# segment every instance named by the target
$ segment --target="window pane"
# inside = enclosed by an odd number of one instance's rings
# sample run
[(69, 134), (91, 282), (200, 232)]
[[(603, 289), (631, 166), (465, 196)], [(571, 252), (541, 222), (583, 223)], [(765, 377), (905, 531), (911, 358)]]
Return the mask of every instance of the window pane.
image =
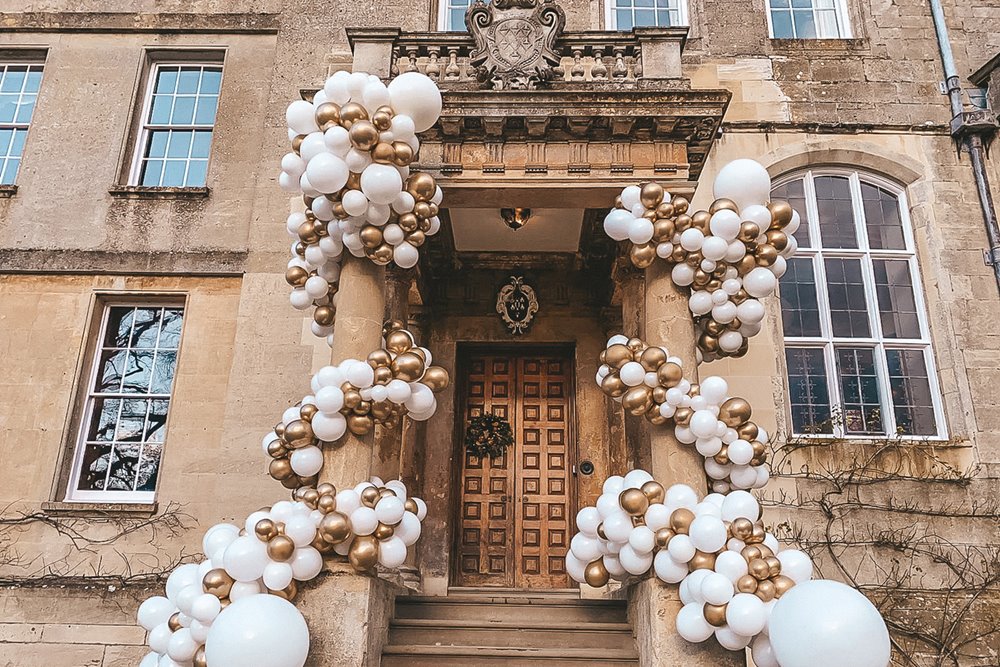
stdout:
[(38, 65), (30, 67), (24, 90), (30, 93), (35, 93), (39, 92), (42, 75), (42, 66)]
[(868, 317), (866, 292), (861, 267), (861, 261), (856, 259), (829, 258), (825, 260), (825, 265), (833, 335), (837, 337), (871, 337)]
[(218, 97), (214, 96), (200, 96), (197, 103), (194, 123), (200, 125), (209, 125), (214, 124)]
[(801, 39), (813, 39), (817, 37), (817, 33), (814, 16), (812, 10), (804, 11), (793, 11), (794, 30), (796, 38)]
[(105, 339), (103, 345), (106, 347), (127, 347), (130, 338), (135, 309), (131, 307), (111, 307), (106, 328)]
[(167, 149), (167, 145), (171, 131), (169, 130), (154, 130), (149, 133), (149, 139), (146, 153), (146, 157), (153, 158), (161, 158), (165, 157)]
[(841, 385), (841, 394), (843, 410), (844, 427), (847, 432), (852, 433), (874, 434), (883, 432), (880, 395), (874, 360), (874, 350), (867, 348), (837, 348), (836, 353)]
[(19, 100), (19, 95), (15, 94), (0, 94), (0, 122), (9, 123), (13, 122), (16, 114)]
[(889, 338), (919, 338), (921, 334), (908, 260), (879, 260), (875, 259), (873, 265), (883, 337)]
[(185, 187), (201, 187), (205, 185), (206, 181), (207, 160), (191, 160), (188, 165), (188, 170), (185, 182)]
[(786, 337), (818, 336), (821, 334), (819, 312), (812, 258), (791, 258), (788, 262), (788, 268), (780, 282), (780, 292), (784, 333)]
[(786, 39), (793, 38), (794, 35), (790, 12), (781, 10), (773, 10), (771, 15), (772, 19), (773, 37), (779, 39)]
[(142, 458), (137, 470), (136, 479), (136, 490), (150, 492), (155, 491), (156, 484), (158, 473), (158, 469), (163, 447), (161, 444), (145, 444), (142, 449)]
[(0, 128), (0, 156), (4, 156), (12, 154), (10, 150), (12, 146), (15, 130), (11, 128)]
[(14, 184), (19, 166), (20, 160), (13, 158), (4, 160), (2, 173), (0, 173), (0, 184)]
[(141, 185), (154, 187), (160, 185), (163, 167), (163, 160), (150, 160), (143, 163), (142, 174), (140, 180)]
[(848, 178), (836, 176), (821, 176), (814, 179), (817, 201), (817, 207), (823, 248), (858, 248), (849, 182)]
[(201, 67), (182, 67), (178, 80), (177, 91), (178, 94), (192, 94), (198, 91), (201, 73)]
[(90, 428), (87, 437), (87, 441), (109, 442), (113, 440), (122, 400), (117, 398), (95, 398)]
[(111, 454), (111, 446), (103, 445), (89, 445), (85, 447), (77, 489), (87, 491), (99, 491), (104, 490)]
[(648, 9), (637, 9), (635, 12), (635, 17), (634, 26), (650, 26), (655, 25), (655, 11)]
[(22, 89), (25, 81), (27, 70), (27, 66), (13, 66), (7, 66), (0, 80), (0, 91), (5, 93), (10, 92), (19, 93)]
[(616, 25), (618, 30), (623, 31), (631, 30), (634, 27), (630, 10), (620, 9), (616, 11)]
[(170, 120), (171, 124), (178, 125), (189, 125), (192, 123), (194, 116), (195, 97), (191, 96), (180, 96), (175, 98)]
[(171, 131), (167, 148), (167, 158), (187, 158), (190, 153), (192, 137), (192, 131)]
[(178, 67), (159, 67), (158, 74), (154, 92), (171, 94), (175, 93), (178, 75)]
[(905, 244), (897, 196), (873, 185), (862, 182), (861, 189), (868, 238), (870, 247), (874, 249), (885, 249), (904, 250)]
[(220, 92), (221, 77), (222, 73), (221, 68), (207, 68), (203, 71), (200, 92), (202, 94), (216, 95)]
[(194, 158), (208, 158), (212, 135), (212, 131), (203, 130), (194, 132), (194, 137), (191, 149), (191, 156)]
[(118, 442), (140, 442), (144, 431), (145, 420), (149, 401), (141, 399), (126, 399), (123, 403), (114, 439)]
[(132, 491), (136, 475), (141, 445), (123, 445), (119, 444), (114, 446), (110, 460), (110, 466), (107, 484), (104, 490)]
[(127, 360), (128, 352), (124, 350), (107, 350), (102, 352), (101, 356), (98, 381), (93, 390), (98, 393), (117, 393), (121, 391), (122, 378)]
[(148, 417), (145, 435), (145, 440), (149, 442), (163, 442), (164, 438), (164, 432), (167, 418), (169, 399), (159, 399), (157, 400), (152, 400)]
[(36, 98), (35, 94), (22, 96), (15, 120), (16, 123), (25, 124), (29, 123), (31, 119)]
[(772, 194), (772, 199), (783, 199), (788, 201), (794, 210), (798, 212), (801, 219), (800, 225), (794, 234), (799, 247), (810, 247), (809, 227), (807, 221), (807, 208), (806, 204), (803, 179), (797, 179), (773, 189)]
[(171, 110), (174, 98), (167, 95), (154, 95), (151, 107), (149, 121), (151, 124), (162, 125), (169, 124)]
[(184, 177), (186, 169), (186, 164), (184, 160), (169, 160), (164, 163), (164, 171), (161, 183), (162, 186), (171, 187), (180, 187), (184, 185)]
[(149, 392), (149, 388), (155, 351), (149, 350), (130, 350), (128, 353), (124, 380), (122, 388), (122, 393), (135, 393), (144, 394)]
[(163, 315), (163, 321), (159, 344), (159, 349), (178, 349), (182, 319), (182, 311), (178, 309), (165, 309)]
[(904, 435), (933, 435), (937, 432), (929, 380), (923, 350), (886, 350), (886, 357), (897, 432)]
[(795, 433), (832, 433), (832, 424), (824, 354), (822, 348), (800, 348), (786, 347), (786, 356), (790, 394), (789, 401), (791, 406), (793, 429)]
[(165, 394), (169, 393), (172, 385), (176, 363), (177, 353), (174, 351), (160, 351), (157, 355), (150, 389), (150, 393), (155, 394)]

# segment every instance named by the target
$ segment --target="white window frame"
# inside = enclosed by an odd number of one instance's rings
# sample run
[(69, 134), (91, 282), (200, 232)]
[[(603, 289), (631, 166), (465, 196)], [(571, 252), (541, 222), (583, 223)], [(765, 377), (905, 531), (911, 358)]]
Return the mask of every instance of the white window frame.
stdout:
[[(604, 4), (605, 12), (605, 24), (609, 30), (618, 30), (617, 21), (616, 4), (617, 0), (605, 0)], [(678, 27), (689, 26), (688, 0), (676, 0), (678, 4), (679, 23), (675, 26), (662, 26), (665, 27)]]
[[(35, 93), (35, 102), (31, 116), (26, 123), (17, 121), (15, 112), (15, 118), (9, 122), (0, 122), (0, 129), (10, 129), (16, 132), (23, 130), (26, 135), (24, 147), (27, 147), (27, 139), (35, 112), (37, 110), (40, 93), (45, 74), (45, 63), (43, 59), (33, 58), (26, 60), (8, 59), (0, 60), (0, 68), (5, 74), (8, 67), (15, 66), (32, 67), (37, 66), (42, 68), (42, 79), (39, 84), (39, 91)], [(17, 180), (24, 160), (24, 149), (18, 159), (19, 163), (13, 182), (6, 184), (0, 184), (0, 186), (7, 187), (17, 184)], [(0, 177), (8, 161), (12, 156), (7, 153), (0, 156)], [(18, 94), (19, 100), (24, 96), (24, 84)], [(25, 85), (28, 80), (25, 76)]]
[[(853, 35), (849, 11), (847, 5), (847, 0), (833, 0), (836, 12), (838, 24), (841, 34), (834, 36), (818, 36), (814, 38), (792, 37), (775, 37), (772, 15), (774, 9), (771, 5), (771, 0), (767, 0), (766, 13), (769, 39), (801, 39), (805, 40), (816, 39), (852, 39)], [(814, 17), (817, 10), (815, 6), (816, 0), (812, 0)], [(784, 8), (778, 8), (779, 11), (784, 11)], [(820, 25), (817, 21), (815, 25)]]
[[(448, 21), (450, 14), (450, 10), (454, 8), (450, 0), (439, 0), (438, 5), (438, 14), (437, 25), (439, 31), (450, 32), (460, 32), (466, 29), (464, 25), (456, 27), (448, 27)], [(475, 0), (469, 0), (467, 6), (472, 4)]]
[[(137, 125), (138, 129), (133, 151), (128, 180), (128, 186), (142, 187), (140, 181), (144, 155), (151, 130), (193, 130), (197, 131), (210, 130), (212, 135), (206, 167), (206, 183), (200, 186), (181, 186), (185, 187), (207, 187), (209, 169), (211, 165), (212, 145), (215, 139), (215, 127), (218, 117), (218, 106), (215, 119), (210, 126), (193, 124), (189, 125), (153, 125), (148, 122), (159, 72), (162, 67), (181, 67), (185, 66), (216, 67), (220, 69), (220, 89), (216, 104), (221, 101), (221, 95), (225, 72), (223, 62), (212, 60), (156, 60), (150, 68), (144, 91), (141, 112)], [(185, 181), (190, 163), (190, 156), (185, 169)]]
[[(837, 370), (836, 347), (870, 348), (875, 350), (875, 368), (879, 384), (883, 434), (848, 433), (842, 423), (834, 423), (832, 434), (795, 433), (796, 437), (822, 439), (845, 438), (869, 441), (885, 437), (897, 437), (908, 440), (946, 440), (947, 432), (925, 302), (905, 191), (894, 183), (871, 173), (845, 168), (820, 168), (790, 173), (774, 181), (774, 188), (802, 179), (807, 209), (801, 223), (808, 226), (811, 247), (798, 247), (794, 255), (795, 259), (808, 258), (812, 263), (819, 314), (821, 335), (813, 337), (783, 336), (783, 348), (823, 348), (830, 407), (842, 406), (842, 394)], [(890, 384), (885, 352), (887, 348), (923, 351), (934, 414), (936, 433), (927, 435), (897, 435), (896, 415), (892, 407)], [(833, 333), (824, 258), (860, 259), (865, 286), (870, 332), (868, 338), (835, 337)], [(920, 334), (919, 338), (887, 338), (883, 336), (874, 276), (873, 259), (903, 260), (908, 262)], [(852, 249), (827, 249), (816, 246), (822, 242), (816, 202), (814, 179), (817, 175), (847, 177), (849, 181), (855, 232), (859, 247)], [(861, 190), (861, 181), (885, 190), (896, 196), (905, 246), (902, 250), (872, 249), (869, 243)], [(785, 410), (790, 430), (794, 429), (790, 399)]]
[[(170, 394), (120, 394), (126, 398), (140, 396), (144, 398), (173, 400), (180, 361), (180, 347), (184, 337), (184, 329), (187, 323), (187, 303), (183, 297), (154, 298), (152, 299), (101, 299), (96, 303), (100, 311), (100, 324), (97, 328), (97, 336), (84, 378), (82, 409), (77, 420), (77, 429), (70, 472), (63, 502), (93, 502), (105, 504), (151, 504), (155, 502), (156, 491), (91, 491), (78, 489), (86, 448), (87, 437), (95, 415), (94, 405), (95, 397), (93, 389), (101, 364), (101, 353), (112, 308), (166, 308), (181, 309), (183, 313), (177, 351), (178, 357)], [(161, 444), (165, 452), (172, 411), (172, 404), (168, 409), (163, 429), (164, 436)], [(162, 473), (163, 458), (162, 453), (157, 478), (157, 487)], [(145, 433), (149, 415), (147, 411), (143, 428)], [(157, 345), (158, 349), (160, 332), (157, 333)]]

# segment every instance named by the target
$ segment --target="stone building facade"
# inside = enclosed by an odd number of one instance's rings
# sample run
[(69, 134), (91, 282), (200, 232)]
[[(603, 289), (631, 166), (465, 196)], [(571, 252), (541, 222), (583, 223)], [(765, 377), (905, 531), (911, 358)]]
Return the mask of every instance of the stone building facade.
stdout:
[[(448, 596), (459, 587), (566, 589), (557, 569), (543, 582), (521, 557), (501, 574), (463, 559), (491, 555), (462, 543), (459, 508), (468, 501), (458, 440), (467, 390), (486, 363), (562, 365), (567, 385), (563, 458), (566, 534), (577, 509), (594, 500), (606, 476), (644, 465), (662, 480), (706, 487), (698, 457), (612, 407), (592, 381), (606, 336), (622, 331), (666, 344), (694, 368), (694, 342), (685, 301), (661, 267), (632, 271), (599, 228), (603, 212), (624, 185), (653, 179), (706, 208), (717, 169), (734, 158), (755, 157), (824, 236), (828, 214), (868, 232), (838, 246), (800, 241), (801, 272), (786, 278), (746, 356), (701, 366), (700, 374), (725, 374), (734, 393), (753, 398), (756, 420), (777, 437), (768, 522), (814, 549), (823, 575), (861, 585), (889, 617), (900, 664), (995, 665), (1000, 653), (996, 484), (1000, 473), (998, 286), (982, 252), (989, 247), (969, 155), (956, 148), (930, 6), (925, 0), (814, 0), (808, 16), (777, 0), (650, 2), (660, 13), (620, 0), (558, 2), (566, 16), (556, 81), (528, 90), (496, 90), (475, 81), (467, 62), (473, 41), (455, 21), (465, 8), (454, 0), (305, 3), (300, 0), (36, 3), (12, 0), (0, 8), (0, 449), (0, 664), (22, 667), (138, 664), (146, 649), (133, 612), (169, 565), (198, 551), (205, 527), (242, 518), (282, 493), (267, 477), (258, 442), (332, 354), (287, 301), (285, 216), (295, 204), (277, 186), (278, 161), (286, 149), (286, 103), (343, 68), (389, 75), (413, 66), (435, 77), (445, 94), (442, 120), (425, 135), (418, 165), (436, 176), (446, 193), (447, 224), (412, 272), (346, 266), (333, 360), (375, 348), (383, 314), (406, 319), (455, 379), (431, 422), (359, 440), (327, 456), (330, 479), (401, 475), (430, 508), (418, 554), (399, 576), (364, 578), (336, 565), (299, 594), (314, 637), (311, 665), (379, 664), (396, 595)], [(996, 97), (992, 67), (1000, 47), (1000, 8), (988, 0), (944, 0), (944, 12), (968, 108)], [(689, 646), (673, 635), (674, 595), (646, 579), (609, 594), (626, 600), (641, 664), (739, 664), (720, 650)], [(153, 325), (144, 349), (155, 369), (136, 416), (121, 395), (94, 395), (95, 372), (119, 347), (101, 333), (127, 316)], [(137, 419), (146, 463), (132, 465), (120, 490), (110, 490), (111, 448), (89, 429), (96, 406), (115, 400), (114, 429)], [(497, 290), (514, 272), (538, 292), (539, 311), (526, 334), (513, 336), (495, 311)], [(500, 208), (531, 208), (527, 226), (513, 232), (503, 226)], [(873, 200), (902, 237), (872, 236)], [(866, 333), (843, 334), (832, 321), (868, 317)], [(909, 267), (896, 282), (876, 272), (893, 260)], [(996, 161), (985, 161), (989, 180), (1000, 182)], [(184, 138), (157, 147), (158, 131)], [(891, 335), (906, 320), (916, 333)], [(160, 119), (157, 97), (172, 105)]]

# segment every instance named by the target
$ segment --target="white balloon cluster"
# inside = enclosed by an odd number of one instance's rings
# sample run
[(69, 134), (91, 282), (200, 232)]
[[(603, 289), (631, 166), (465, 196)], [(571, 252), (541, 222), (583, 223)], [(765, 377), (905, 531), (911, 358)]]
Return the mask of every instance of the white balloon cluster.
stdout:
[(798, 248), (793, 234), (800, 224), (800, 217), (786, 202), (770, 201), (771, 182), (766, 169), (752, 159), (738, 159), (722, 167), (714, 183), (715, 200), (708, 210), (688, 214), (689, 201), (679, 196), (671, 197), (660, 185), (653, 183), (625, 187), (605, 219), (603, 228), (612, 239), (632, 242), (630, 256), (635, 267), (646, 268), (659, 258), (673, 264), (671, 278), (676, 285), (690, 288), (689, 307), (699, 329), (699, 351), (706, 360), (727, 356), (741, 356), (746, 353), (747, 340), (761, 331), (765, 310), (759, 299), (771, 295), (787, 267), (786, 260)]
[(679, 442), (694, 446), (705, 459), (704, 467), (716, 493), (726, 493), (731, 489), (763, 488), (769, 478), (766, 456), (767, 432), (751, 420), (752, 408), (746, 399), (729, 395), (728, 381), (718, 376), (709, 376), (696, 385), (683, 377), (682, 360), (671, 356), (666, 348), (648, 345), (640, 339), (616, 335), (609, 339), (595, 379), (606, 395), (618, 402), (633, 415), (642, 415), (655, 425), (673, 423), (675, 436)]
[[(376, 477), (339, 492), (330, 484), (322, 484), (314, 489), (298, 489), (295, 501), (282, 501), (248, 516), (242, 529), (233, 524), (216, 524), (205, 533), (202, 543), (205, 559), (201, 563), (180, 565), (167, 579), (166, 596), (154, 596), (139, 607), (138, 623), (147, 630), (150, 650), (140, 667), (197, 667), (248, 664), (263, 667), (301, 667), (308, 651), (308, 632), (300, 613), (288, 602), (297, 594), (297, 583), (312, 580), (322, 571), (324, 555), (345, 555), (356, 570), (371, 571), (376, 564), (393, 569), (404, 563), (408, 548), (417, 542), (427, 509), (422, 499), (407, 497), (407, 489), (399, 479), (385, 482)], [(285, 628), (283, 632), (270, 632), (274, 627)]]
[(302, 193), (306, 211), (291, 213), (285, 227), (294, 240), (285, 279), (292, 286), (291, 305), (300, 310), (314, 309), (312, 331), (321, 338), (330, 335), (335, 314), (337, 285), (343, 249), (381, 265), (394, 262), (401, 268), (412, 268), (419, 260), (418, 248), (441, 228), (437, 210), (444, 196), (430, 174), (409, 171), (420, 147), (416, 133), (429, 129), (439, 118), (442, 102), (440, 91), (432, 79), (417, 72), (403, 73), (386, 85), (376, 75), (338, 71), (310, 99), (292, 102), (287, 109), (288, 134), (293, 150), (282, 158), (279, 183), (286, 192)]

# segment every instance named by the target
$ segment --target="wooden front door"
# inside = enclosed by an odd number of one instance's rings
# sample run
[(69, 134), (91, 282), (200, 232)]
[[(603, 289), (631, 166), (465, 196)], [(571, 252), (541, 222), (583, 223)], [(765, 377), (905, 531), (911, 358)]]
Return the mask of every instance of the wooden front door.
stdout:
[[(529, 588), (560, 588), (569, 586), (564, 559), (568, 549), (574, 511), (571, 490), (572, 459), (575, 451), (573, 420), (573, 367), (571, 350), (546, 350), (502, 354), (472, 352), (463, 358), (464, 390), (459, 437), (461, 465), (456, 584), (460, 586), (487, 586)], [(504, 417), (510, 422), (515, 442), (502, 457), (482, 460), (464, 451), (465, 423), (486, 411)]]

